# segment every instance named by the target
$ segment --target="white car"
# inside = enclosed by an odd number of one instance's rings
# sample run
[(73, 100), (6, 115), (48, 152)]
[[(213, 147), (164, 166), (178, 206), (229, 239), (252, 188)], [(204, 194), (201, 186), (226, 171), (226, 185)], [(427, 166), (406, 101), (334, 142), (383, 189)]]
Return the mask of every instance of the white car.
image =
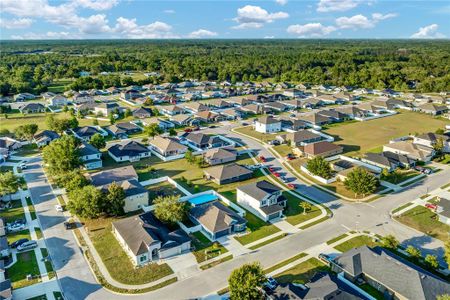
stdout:
[(22, 244), (17, 247), (17, 251), (21, 252), (24, 251), (30, 250), (36, 248), (38, 246), (37, 242), (32, 240), (33, 241), (29, 241)]
[(55, 204), (55, 208), (57, 212), (63, 212), (64, 210), (64, 209), (61, 205), (57, 204), (56, 206)]
[(8, 231), (10, 232), (14, 232), (21, 231), (25, 229), (26, 229), (26, 225), (22, 223), (14, 223), (16, 224), (11, 224), (7, 226)]
[(20, 165), (19, 163), (19, 168), (22, 169), (27, 169), (27, 165), (25, 163), (21, 163)]

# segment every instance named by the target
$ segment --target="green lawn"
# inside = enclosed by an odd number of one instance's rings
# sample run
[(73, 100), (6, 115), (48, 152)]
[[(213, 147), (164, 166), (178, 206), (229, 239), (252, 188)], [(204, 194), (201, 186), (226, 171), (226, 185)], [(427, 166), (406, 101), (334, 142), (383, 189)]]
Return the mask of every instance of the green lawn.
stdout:
[(392, 213), (394, 213), (399, 211), (413, 204), (412, 202), (407, 202), (409, 203), (405, 203), (405, 204), (398, 207), (393, 210), (392, 209)]
[(56, 275), (56, 273), (54, 272), (52, 264), (49, 257), (48, 256), (48, 250), (45, 248), (40, 248), (41, 252), (42, 255), (44, 259), (48, 258), (49, 259), (45, 260), (45, 265), (46, 269), (49, 279), (51, 279), (55, 277)]
[(250, 136), (263, 142), (267, 142), (272, 140), (275, 139), (276, 135), (283, 134), (283, 132), (279, 132), (275, 134), (262, 133), (258, 132), (253, 129), (253, 126), (246, 126), (244, 127), (240, 127), (235, 129), (234, 131), (246, 135)]
[(366, 245), (370, 247), (373, 247), (378, 245), (378, 243), (374, 242), (372, 237), (371, 237), (364, 235), (360, 235), (362, 236), (357, 236), (349, 240), (334, 247), (337, 250), (341, 252), (345, 252), (354, 248), (360, 247)]
[(316, 273), (321, 272), (325, 272), (330, 271), (328, 267), (316, 258), (311, 258), (273, 277), (280, 283), (297, 283), (304, 284), (308, 282)]
[(48, 91), (50, 92), (59, 93), (63, 93), (66, 89), (73, 81), (73, 79), (56, 79), (58, 80), (54, 80), (48, 87)]
[(12, 207), (11, 208), (1, 212), (2, 219), (3, 218), (4, 218), (6, 223), (9, 223), (14, 221), (18, 219), (25, 219), (25, 213), (20, 200), (12, 200), (11, 203)]
[[(19, 150), (18, 150), (16, 155), (26, 157), (35, 155), (39, 153), (40, 151), (35, 144), (30, 144), (22, 146)], [(40, 129), (41, 131), (41, 128)]]
[(268, 274), (290, 263), (300, 259), (301, 258), (306, 256), (308, 254), (304, 253), (300, 253), (296, 255), (275, 265), (264, 270), (265, 273)]
[(287, 233), (284, 233), (260, 243), (253, 246), (249, 247), (249, 249), (253, 250), (257, 249), (274, 242), (279, 240), (287, 236)]
[(289, 146), (285, 144), (281, 144), (283, 145), (278, 145), (273, 147), (273, 150), (277, 152), (280, 156), (285, 157), (289, 154), (293, 153), (292, 152), (292, 148)]
[(119, 282), (126, 284), (142, 284), (154, 281), (173, 273), (170, 267), (166, 264), (161, 264), (151, 263), (139, 268), (135, 268), (130, 259), (124, 251), (119, 243), (116, 239), (111, 231), (111, 223), (116, 219), (110, 218), (101, 218), (94, 220), (83, 220), (88, 228), (89, 230), (89, 235), (95, 247), (112, 277)]
[(383, 293), (382, 293), (373, 287), (371, 286), (367, 283), (357, 286), (362, 289), (373, 297), (377, 300), (383, 300), (385, 299)]
[(27, 238), (28, 240), (32, 240), (31, 239), (30, 233), (28, 229), (26, 229), (24, 230), (12, 233), (8, 233), (7, 237), (9, 244), (10, 244), (20, 239)]
[[(7, 278), (11, 279), (12, 287), (15, 289), (31, 285), (41, 281), (39, 276), (40, 276), (38, 265), (34, 250), (17, 254), (18, 261), (14, 265), (7, 269)], [(27, 280), (26, 276), (30, 274), (37, 277), (31, 280)]]
[(180, 196), (184, 196), (184, 194), (174, 186), (168, 182), (167, 181), (152, 185), (149, 185), (145, 187), (149, 192), (149, 200), (150, 204), (154, 201), (152, 200), (156, 198), (159, 196), (167, 196), (171, 195)]
[(293, 225), (297, 225), (301, 223), (316, 217), (321, 214), (320, 208), (316, 205), (312, 205), (312, 208), (303, 215), (303, 209), (299, 206), (303, 201), (298, 198), (287, 192), (283, 192), (283, 194), (287, 199), (287, 206), (284, 212), (286, 216), (286, 221)]
[(218, 242), (212, 242), (205, 236), (200, 232), (194, 232), (191, 237), (192, 239), (192, 244), (196, 250), (192, 252), (196, 258), (197, 262), (200, 263), (213, 258), (229, 251)]
[(421, 174), (420, 172), (413, 170), (398, 170), (398, 169), (388, 174), (390, 175), (386, 176), (383, 176), (381, 179), (394, 184), (399, 184), (409, 179)]
[(31, 217), (32, 220), (35, 220), (37, 218), (36, 215), (35, 209), (31, 200), (31, 198), (27, 197), (26, 200), (28, 207)]
[(34, 229), (37, 237), (37, 239), (42, 239), (43, 237), (43, 235), (41, 229), (39, 227), (35, 227)]
[(448, 123), (444, 120), (439, 118), (435, 118), (429, 115), (415, 112), (405, 111), (401, 111), (401, 113), (393, 116), (361, 122), (353, 123), (347, 123), (340, 126), (335, 126), (324, 131), (335, 137), (336, 144), (343, 146), (346, 155), (361, 156), (365, 153), (378, 148), (381, 145), (387, 144), (390, 139), (410, 134), (419, 133), (424, 133), (429, 131), (434, 132), (437, 128), (442, 128)]
[(435, 238), (445, 241), (448, 239), (448, 233), (450, 230), (450, 226), (443, 223), (439, 222), (435, 213), (428, 209), (422, 206), (417, 206), (407, 211), (402, 214), (402, 215), (395, 217), (398, 221), (404, 224), (420, 231)]
[(327, 241), (326, 244), (329, 245), (334, 243), (348, 236), (347, 235), (346, 233), (341, 235), (340, 235), (334, 238)]
[(204, 270), (217, 266), (217, 265), (230, 260), (233, 258), (233, 255), (231, 254), (220, 259), (213, 261), (210, 263), (200, 266), (200, 269), (203, 270)]

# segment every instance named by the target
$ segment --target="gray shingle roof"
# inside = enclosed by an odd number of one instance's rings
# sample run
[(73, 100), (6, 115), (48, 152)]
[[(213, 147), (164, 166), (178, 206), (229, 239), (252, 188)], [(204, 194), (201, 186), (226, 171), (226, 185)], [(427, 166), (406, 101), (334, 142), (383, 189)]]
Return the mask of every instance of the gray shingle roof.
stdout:
[(250, 170), (244, 167), (234, 163), (230, 163), (232, 164), (222, 165), (216, 166), (205, 170), (205, 174), (206, 173), (215, 178), (221, 181), (237, 177), (242, 176), (253, 174), (253, 171)]
[(130, 180), (137, 179), (138, 176), (133, 166), (126, 166), (117, 168), (106, 170), (90, 174), (89, 176), (91, 181), (94, 186), (100, 186), (114, 182), (120, 182), (126, 180)]
[(112, 153), (113, 155), (117, 157), (128, 156), (137, 156), (142, 153), (145, 153), (150, 151), (147, 147), (140, 143), (135, 141), (127, 141), (129, 142), (123, 143), (115, 144), (108, 148), (108, 152)]
[(281, 191), (281, 189), (273, 184), (265, 180), (257, 182), (255, 182), (241, 186), (240, 185), (237, 189), (258, 200), (262, 200), (264, 198), (268, 195), (271, 195), (277, 192)]

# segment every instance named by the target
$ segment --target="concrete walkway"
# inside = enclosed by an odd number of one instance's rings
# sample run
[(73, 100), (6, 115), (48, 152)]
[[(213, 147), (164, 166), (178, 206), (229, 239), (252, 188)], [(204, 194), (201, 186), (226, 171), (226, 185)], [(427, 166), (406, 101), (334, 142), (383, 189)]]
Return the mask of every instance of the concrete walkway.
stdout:
[(174, 272), (179, 280), (189, 277), (196, 273), (200, 271), (198, 267), (197, 261), (195, 257), (191, 252), (186, 252), (188, 253), (183, 253), (179, 255), (174, 256), (170, 258), (164, 259), (164, 262), (167, 263)]
[(47, 300), (51, 300), (55, 299), (53, 292), (59, 291), (59, 286), (56, 279), (52, 279), (52, 280), (35, 284), (30, 286), (18, 289), (13, 289), (13, 299), (28, 299), (46, 294)]
[[(299, 232), (300, 230), (298, 227), (291, 224), (285, 220), (283, 219), (278, 219), (280, 220), (275, 220), (271, 222), (274, 225), (278, 228), (283, 232), (289, 234), (293, 234)], [(302, 226), (304, 225), (303, 223)]]
[(245, 254), (249, 252), (249, 250), (235, 239), (231, 236), (224, 236), (217, 239), (217, 241), (221, 244), (231, 253), (232, 253), (233, 257), (237, 257), (241, 255)]

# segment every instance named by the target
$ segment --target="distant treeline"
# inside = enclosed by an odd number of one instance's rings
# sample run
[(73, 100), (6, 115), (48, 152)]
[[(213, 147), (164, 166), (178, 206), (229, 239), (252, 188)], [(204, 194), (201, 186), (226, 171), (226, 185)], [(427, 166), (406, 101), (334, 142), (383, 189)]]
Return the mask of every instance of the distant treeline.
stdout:
[[(22, 92), (44, 92), (55, 79), (80, 77), (80, 71), (89, 71), (92, 77), (75, 80), (70, 89), (98, 88), (155, 82), (177, 82), (191, 78), (200, 80), (259, 81), (267, 79), (275, 81), (305, 82), (316, 84), (347, 85), (379, 89), (388, 88), (404, 91), (410, 89), (417, 82), (417, 90), (421, 92), (450, 91), (450, 41), (372, 40), (205, 40), (201, 41), (183, 40), (160, 40), (156, 41), (142, 40), (78, 40), (74, 41), (3, 41), (0, 45), (0, 92), (4, 94)], [(159, 79), (151, 78), (135, 82), (131, 78), (115, 75), (95, 76), (101, 72), (120, 72), (133, 70), (148, 71), (155, 71), (163, 74)]]

